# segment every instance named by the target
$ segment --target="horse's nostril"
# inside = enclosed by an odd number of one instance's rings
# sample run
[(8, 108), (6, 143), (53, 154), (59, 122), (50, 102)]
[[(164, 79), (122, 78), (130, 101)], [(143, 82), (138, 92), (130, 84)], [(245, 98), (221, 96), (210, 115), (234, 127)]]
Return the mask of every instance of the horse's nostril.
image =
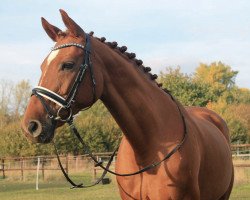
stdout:
[(34, 133), (38, 128), (38, 123), (34, 121), (31, 121), (28, 126), (28, 129), (30, 133)]

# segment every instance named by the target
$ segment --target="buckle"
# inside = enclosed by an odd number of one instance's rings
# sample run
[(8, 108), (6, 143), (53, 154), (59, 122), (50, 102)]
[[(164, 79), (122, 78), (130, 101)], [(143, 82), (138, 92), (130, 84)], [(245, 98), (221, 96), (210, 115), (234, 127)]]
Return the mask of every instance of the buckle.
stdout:
[[(70, 120), (72, 117), (72, 113), (73, 115), (71, 107), (60, 107), (57, 112), (57, 116), (56, 116), (55, 120), (61, 120), (62, 122), (66, 122)], [(64, 115), (66, 111), (67, 113), (65, 114), (69, 114), (65, 116), (67, 117), (64, 116), (61, 116), (63, 113)]]

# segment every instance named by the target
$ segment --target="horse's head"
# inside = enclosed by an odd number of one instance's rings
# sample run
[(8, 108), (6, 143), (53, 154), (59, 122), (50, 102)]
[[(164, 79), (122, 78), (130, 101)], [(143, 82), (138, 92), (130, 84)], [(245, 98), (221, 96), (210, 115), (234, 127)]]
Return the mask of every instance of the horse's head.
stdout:
[(90, 106), (101, 96), (103, 84), (102, 74), (100, 68), (101, 64), (91, 51), (91, 44), (92, 39), (69, 17), (65, 11), (60, 10), (63, 21), (68, 30), (65, 33), (58, 28), (50, 24), (42, 17), (42, 24), (44, 29), (50, 38), (56, 43), (49, 54), (42, 63), (41, 68), (42, 74), (38, 86), (34, 88), (22, 122), (22, 127), (27, 137), (34, 142), (49, 143), (53, 138), (55, 129), (71, 119), (80, 110)]

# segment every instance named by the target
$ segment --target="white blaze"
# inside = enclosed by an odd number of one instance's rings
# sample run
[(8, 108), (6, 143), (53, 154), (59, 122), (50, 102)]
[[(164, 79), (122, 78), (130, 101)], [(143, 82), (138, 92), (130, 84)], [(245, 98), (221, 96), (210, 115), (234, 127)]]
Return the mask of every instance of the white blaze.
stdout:
[(47, 64), (46, 62), (47, 66), (51, 63), (52, 59), (53, 61), (54, 59), (57, 55), (59, 52), (59, 48), (58, 50), (52, 51), (49, 55), (47, 59)]
[(43, 81), (43, 80), (46, 76), (48, 68), (48, 67), (50, 64), (55, 58), (58, 54), (60, 49), (54, 51), (52, 51), (47, 58), (46, 63), (46, 65), (45, 70), (41, 79), (38, 85), (40, 85)]

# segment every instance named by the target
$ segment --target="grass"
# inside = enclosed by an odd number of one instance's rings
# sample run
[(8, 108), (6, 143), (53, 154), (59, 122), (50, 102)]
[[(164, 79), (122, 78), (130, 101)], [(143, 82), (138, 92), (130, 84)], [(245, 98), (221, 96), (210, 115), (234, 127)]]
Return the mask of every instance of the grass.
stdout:
[[(3, 200), (63, 200), (116, 200), (120, 199), (117, 188), (115, 182), (108, 185), (100, 185), (90, 188), (82, 189), (78, 189), (70, 190), (68, 184), (64, 182), (41, 183), (39, 186), (40, 187), (38, 191), (35, 190), (35, 183), (16, 182), (12, 182), (0, 180), (0, 199)], [(250, 184), (245, 184), (247, 185), (236, 186), (233, 191), (230, 200), (246, 200), (250, 199)]]
[(113, 200), (120, 199), (114, 185), (99, 185), (93, 188), (81, 189), (76, 189), (72, 190), (64, 184), (56, 183), (58, 184), (44, 184), (46, 183), (40, 185), (40, 188), (37, 192), (35, 189), (35, 185), (30, 183), (29, 184), (25, 183), (18, 183), (20, 184), (12, 183), (7, 183), (4, 188), (1, 185), (0, 199), (3, 200), (53, 200), (70, 200), (68, 199), (75, 200), (95, 200), (93, 199)]
[(234, 187), (232, 193), (230, 197), (230, 200), (249, 200), (250, 198), (250, 185), (249, 183), (247, 184), (239, 185)]
[[(35, 190), (35, 182), (31, 182), (13, 181), (0, 180), (0, 199), (3, 200), (63, 200), (116, 200), (120, 199), (117, 187), (115, 181), (112, 180), (111, 184), (105, 185), (100, 184), (94, 187), (82, 189), (69, 189), (70, 185), (65, 180), (57, 181), (59, 180), (49, 181), (39, 183), (39, 190)], [(78, 183), (82, 182), (81, 181), (79, 176), (73, 176), (74, 180)], [(84, 180), (88, 179), (87, 180), (88, 183), (90, 183), (91, 177), (90, 175), (85, 175)]]
[[(79, 189), (69, 189), (70, 185), (61, 177), (56, 176), (58, 178), (46, 179), (44, 182), (40, 180), (39, 186), (39, 190), (35, 190), (35, 179), (34, 177), (28, 181), (22, 182), (24, 181), (9, 179), (0, 179), (0, 199), (3, 200), (116, 200), (120, 199), (119, 194), (116, 183), (115, 179), (113, 176), (111, 184), (103, 185), (100, 184), (96, 186), (91, 188)], [(230, 200), (246, 200), (250, 199), (250, 182), (237, 184), (234, 187)], [(85, 180), (89, 184), (91, 181), (92, 177), (91, 173), (87, 174), (84, 174), (84, 176), (80, 176), (76, 174), (72, 177), (78, 184), (81, 180)]]

